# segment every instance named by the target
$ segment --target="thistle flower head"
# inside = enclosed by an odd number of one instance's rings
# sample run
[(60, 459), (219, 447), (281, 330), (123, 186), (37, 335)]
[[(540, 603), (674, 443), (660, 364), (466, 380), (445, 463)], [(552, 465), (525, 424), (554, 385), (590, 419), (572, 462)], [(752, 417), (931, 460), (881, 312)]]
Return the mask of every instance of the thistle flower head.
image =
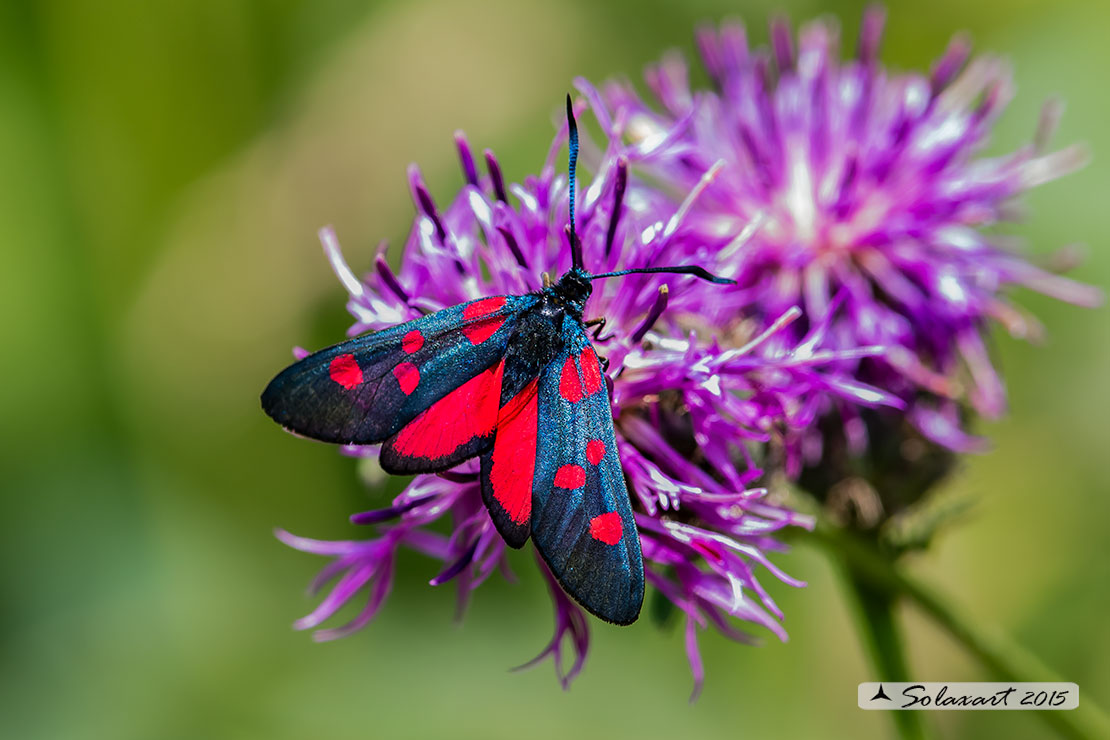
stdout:
[[(750, 51), (738, 24), (703, 30), (697, 40), (714, 90), (692, 90), (683, 60), (672, 54), (646, 74), (659, 106), (649, 105), (626, 83), (578, 84), (604, 137), (582, 136), (582, 164), (593, 175), (582, 189), (576, 225), (587, 269), (595, 273), (650, 266), (699, 265), (739, 283), (727, 288), (676, 275), (633, 275), (596, 282), (584, 318), (606, 320), (596, 328), (595, 348), (607, 361), (619, 451), (634, 509), (649, 584), (684, 617), (695, 695), (703, 679), (696, 632), (710, 626), (739, 641), (756, 624), (783, 638), (782, 613), (756, 576), (764, 570), (790, 585), (802, 585), (775, 567), (767, 555), (783, 548), (775, 532), (810, 522), (778, 503), (764, 487), (769, 459), (796, 476), (841, 439), (856, 453), (867, 447), (879, 409), (895, 409), (892, 418), (950, 450), (969, 450), (976, 443), (959, 422), (965, 402), (988, 416), (1002, 412), (1005, 392), (986, 352), (983, 331), (993, 319), (1020, 336), (1034, 333), (1037, 324), (1000, 295), (1005, 286), (1022, 285), (1077, 303), (1094, 303), (1097, 293), (1024, 262), (984, 227), (1011, 217), (1013, 197), (1080, 164), (1079, 150), (1044, 153), (1055, 110), (1050, 107), (1033, 143), (1009, 155), (989, 159), (978, 154), (1013, 87), (1003, 63), (989, 58), (969, 62), (967, 43), (957, 38), (928, 76), (888, 73), (876, 62), (883, 15), (871, 10), (865, 17), (855, 60), (838, 62), (835, 29), (826, 22), (811, 23), (795, 40), (783, 21), (773, 24), (770, 51)], [(573, 263), (568, 235), (568, 180), (555, 162), (567, 132), (559, 131), (538, 174), (510, 185), (487, 150), (483, 175), (464, 136), (456, 136), (465, 185), (441, 208), (414, 166), (408, 175), (417, 217), (395, 272), (380, 251), (370, 273), (360, 278), (348, 267), (330, 230), (321, 233), (327, 255), (350, 296), (351, 335), (384, 328), (464, 301), (541, 290), (545, 274), (563, 274)], [(349, 625), (316, 633), (320, 639), (342, 636), (370, 621), (389, 593), (397, 550), (407, 546), (444, 563), (431, 584), (457, 583), (460, 607), (496, 569), (508, 573), (504, 545), (483, 506), (474, 460), (442, 475), (418, 475), (390, 507), (351, 518), (376, 530), (370, 539), (330, 543), (278, 534), (293, 547), (331, 557), (313, 588), (332, 586), (315, 611), (296, 626), (315, 629), (356, 595), (365, 594), (367, 606)], [(581, 670), (588, 644), (587, 616), (560, 588), (540, 562), (555, 603), (555, 636), (539, 657), (552, 656), (564, 687)], [(446, 515), (452, 524), (449, 536), (428, 528)], [(347, 454), (376, 457), (376, 448), (348, 447)], [(567, 643), (574, 654), (563, 667)]]
[[(722, 288), (684, 276), (632, 275), (597, 282), (584, 317), (605, 319), (594, 345), (608, 361), (620, 457), (628, 479), (649, 582), (686, 617), (687, 647), (698, 687), (702, 679), (695, 632), (711, 626), (736, 639), (747, 639), (743, 623), (759, 624), (784, 639), (781, 611), (756, 577), (760, 568), (791, 585), (802, 585), (772, 565), (766, 554), (781, 549), (774, 532), (789, 525), (809, 526), (808, 520), (774, 502), (756, 483), (761, 475), (752, 448), (811, 424), (825, 393), (871, 405), (898, 401), (839, 372), (838, 367), (875, 349), (830, 350), (824, 346), (829, 326), (817, 323), (796, 343), (756, 353), (800, 315), (789, 309), (765, 332), (721, 309)], [(456, 139), (466, 184), (445, 208), (436, 204), (415, 167), (408, 174), (417, 216), (396, 273), (380, 253), (370, 274), (358, 278), (343, 259), (333, 232), (322, 232), (325, 251), (350, 296), (351, 334), (379, 329), (478, 297), (540, 290), (545, 272), (561, 273), (572, 265), (568, 236), (567, 178), (553, 165), (566, 130), (557, 136), (541, 172), (519, 184), (506, 184), (492, 152), (485, 153), (488, 174), (480, 176), (470, 147), (461, 133)], [(344, 635), (371, 619), (388, 593), (398, 549), (409, 547), (444, 562), (432, 585), (455, 581), (463, 607), (470, 594), (497, 569), (507, 570), (504, 545), (482, 504), (475, 460), (443, 475), (419, 475), (388, 509), (355, 515), (351, 521), (375, 526), (378, 536), (360, 541), (325, 543), (278, 533), (282, 540), (299, 549), (332, 557), (313, 587), (334, 583), (318, 608), (296, 626), (314, 629), (360, 591), (367, 594), (367, 606), (348, 626), (316, 633), (321, 640)], [(596, 174), (582, 192), (577, 226), (587, 267), (595, 272), (661, 264), (697, 264), (708, 255), (677, 239), (697, 191), (675, 199), (633, 177), (613, 146), (584, 150), (584, 163)], [(586, 615), (558, 587), (542, 563), (556, 607), (555, 636), (541, 656), (552, 655), (564, 686), (581, 669), (588, 643)], [(447, 515), (453, 524), (449, 537), (431, 531), (427, 526)], [(575, 655), (565, 673), (560, 660), (566, 637)], [(376, 448), (348, 447), (349, 455), (377, 456)]]
[[(1026, 190), (1070, 172), (1085, 161), (1081, 148), (1045, 151), (1060, 108), (1049, 104), (1031, 143), (1014, 152), (993, 158), (981, 154), (995, 121), (1015, 89), (1005, 62), (989, 56), (971, 60), (968, 40), (957, 36), (928, 74), (890, 72), (877, 61), (885, 14), (875, 7), (865, 14), (854, 59), (839, 61), (837, 30), (828, 20), (808, 24), (794, 37), (785, 19), (772, 22), (769, 49), (751, 49), (738, 22), (698, 31), (697, 43), (712, 89), (693, 89), (684, 59), (674, 52), (647, 70), (645, 77), (655, 99), (650, 105), (626, 82), (610, 82), (598, 90), (579, 80), (611, 138), (625, 142), (618, 152), (641, 173), (679, 192), (704, 187), (676, 240), (695, 244), (714, 258), (709, 268), (739, 281), (729, 304), (766, 326), (794, 305), (804, 308), (804, 318), (779, 334), (769, 346), (789, 347), (815, 324), (827, 322), (829, 346), (839, 349), (882, 345), (883, 356), (858, 360), (854, 376), (900, 397), (908, 406), (907, 415), (925, 437), (959, 452), (978, 446), (960, 425), (960, 406), (967, 401), (979, 413), (995, 417), (1005, 409), (1005, 389), (990, 360), (984, 334), (989, 323), (998, 322), (1019, 338), (1037, 334), (1040, 326), (1001, 293), (1016, 284), (1077, 304), (1097, 303), (1098, 292), (1043, 270), (1014, 254), (1006, 240), (986, 228), (1015, 217), (1013, 198)], [(865, 426), (846, 408), (847, 434), (857, 452), (866, 444)]]

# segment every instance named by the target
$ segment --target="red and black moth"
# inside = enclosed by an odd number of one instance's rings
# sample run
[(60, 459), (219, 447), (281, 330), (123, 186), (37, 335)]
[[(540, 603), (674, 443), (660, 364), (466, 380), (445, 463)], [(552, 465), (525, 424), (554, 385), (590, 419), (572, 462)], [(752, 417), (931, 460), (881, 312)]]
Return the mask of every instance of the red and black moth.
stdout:
[(717, 283), (731, 283), (692, 266), (647, 268), (595, 275), (586, 272), (574, 226), (574, 195), (578, 134), (568, 95), (567, 109), (570, 137), (570, 239), (574, 266), (556, 282), (535, 293), (490, 297), (451, 307), (385, 330), (361, 336), (307, 356), (278, 374), (261, 395), (263, 410), (286, 429), (311, 438), (339, 444), (381, 444), (380, 465), (390, 474), (441, 473), (470, 458), (479, 457), (482, 495), (493, 522), (508, 545), (520, 549), (530, 537), (562, 588), (588, 611), (612, 624), (630, 624), (639, 616), (644, 594), (644, 574), (640, 543), (618, 453), (607, 383), (583, 321), (584, 306), (592, 291), (591, 280), (637, 272), (669, 272), (695, 275)]

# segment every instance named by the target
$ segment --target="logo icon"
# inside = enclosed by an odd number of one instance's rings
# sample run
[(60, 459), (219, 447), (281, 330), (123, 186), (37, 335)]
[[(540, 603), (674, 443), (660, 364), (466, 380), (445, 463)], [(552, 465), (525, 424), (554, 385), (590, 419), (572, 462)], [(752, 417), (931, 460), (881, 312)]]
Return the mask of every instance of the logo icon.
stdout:
[(871, 701), (882, 699), (888, 701), (892, 701), (889, 696), (888, 697), (884, 691), (883, 686), (880, 682), (877, 693), (872, 697), (871, 696)]

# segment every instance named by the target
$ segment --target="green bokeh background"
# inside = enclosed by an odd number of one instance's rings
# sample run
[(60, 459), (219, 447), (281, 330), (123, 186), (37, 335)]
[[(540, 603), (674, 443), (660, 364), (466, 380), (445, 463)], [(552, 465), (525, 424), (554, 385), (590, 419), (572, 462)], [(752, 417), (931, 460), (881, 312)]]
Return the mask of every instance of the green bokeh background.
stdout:
[[(776, 561), (812, 585), (796, 592), (764, 578), (786, 612), (791, 641), (751, 649), (704, 635), (707, 689), (693, 707), (681, 631), (658, 631), (646, 619), (626, 630), (595, 625), (587, 670), (566, 694), (558, 689), (549, 662), (522, 674), (506, 670), (534, 655), (550, 637), (550, 603), (528, 556), (516, 557), (517, 586), (496, 578), (479, 592), (463, 624), (453, 622), (453, 590), (427, 586), (436, 564), (412, 553), (402, 559), (394, 596), (373, 626), (346, 640), (319, 646), (288, 625), (312, 606), (300, 592), (321, 561), (279, 545), (270, 534), (275, 525), (324, 539), (353, 536), (345, 516), (388, 500), (356, 482), (355, 464), (328, 448), (283, 435), (258, 409), (257, 394), (294, 345), (321, 346), (343, 336), (345, 296), (315, 244), (318, 226), (334, 223), (353, 265), (365, 268), (379, 239), (402, 240), (412, 217), (403, 167), (417, 159), (441, 201), (460, 184), (450, 133), (463, 127), (477, 147), (494, 147), (514, 180), (541, 163), (559, 103), (573, 76), (634, 76), (666, 47), (687, 48), (696, 21), (742, 14), (759, 41), (769, 12), (783, 6), (795, 20), (833, 12), (852, 44), (862, 5), (856, 2), (529, 2), (357, 2), (353, 0), (7, 1), (0, 5), (0, 425), (0, 736), (7, 738), (246, 738), (883, 737), (891, 733), (887, 717), (855, 709), (855, 684), (871, 678), (833, 571), (818, 553), (803, 546)], [(1020, 639), (1089, 697), (1110, 705), (1110, 557), (1107, 440), (1110, 435), (1110, 329), (1106, 310), (1084, 311), (1025, 293), (1020, 300), (1044, 319), (1050, 337), (1038, 348), (1000, 337), (996, 349), (1009, 378), (1013, 415), (983, 429), (995, 439), (994, 451), (966, 462), (951, 488), (977, 498), (976, 509), (913, 566), (983, 620)], [(958, 29), (970, 30), (978, 48), (1004, 54), (1014, 63), (1020, 93), (996, 130), (998, 152), (1027, 142), (1044, 99), (1060, 95), (1069, 105), (1056, 143), (1088, 142), (1095, 164), (1031, 194), (1025, 236), (1040, 255), (1069, 242), (1091, 246), (1078, 278), (1110, 285), (1107, 157), (1110, 153), (1110, 10), (1101, 1), (893, 3), (882, 58), (896, 68), (924, 68)], [(921, 680), (982, 680), (990, 678), (929, 622), (907, 609), (914, 675)], [(947, 737), (1048, 737), (1031, 714), (946, 712), (927, 717)]]

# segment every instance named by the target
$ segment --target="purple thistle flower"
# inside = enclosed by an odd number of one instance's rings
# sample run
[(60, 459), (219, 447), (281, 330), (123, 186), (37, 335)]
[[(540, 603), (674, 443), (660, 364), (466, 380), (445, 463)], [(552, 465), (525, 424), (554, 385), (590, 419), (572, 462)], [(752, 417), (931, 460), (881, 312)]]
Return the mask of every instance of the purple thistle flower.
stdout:
[[(789, 585), (803, 585), (773, 566), (766, 554), (784, 549), (773, 535), (784, 526), (810, 526), (810, 520), (779, 505), (756, 482), (763, 473), (751, 449), (811, 425), (826, 393), (867, 405), (901, 405), (897, 399), (840, 371), (878, 348), (828, 349), (829, 323), (816, 323), (791, 345), (778, 338), (801, 313), (786, 309), (766, 332), (738, 319), (725, 290), (682, 276), (634, 275), (597, 283), (585, 315), (606, 318), (595, 347), (608, 361), (619, 450), (633, 500), (648, 580), (687, 619), (687, 648), (697, 690), (703, 678), (695, 630), (712, 626), (735, 640), (751, 640), (737, 624), (756, 623), (785, 640), (781, 612), (757, 578), (757, 565)], [(329, 261), (350, 295), (351, 335), (379, 329), (478, 297), (538, 290), (545, 272), (563, 273), (572, 263), (567, 228), (567, 178), (556, 172), (555, 160), (566, 135), (565, 127), (556, 137), (539, 175), (526, 177), (523, 184), (506, 184), (492, 152), (484, 153), (489, 175), (479, 176), (466, 138), (455, 136), (466, 183), (445, 209), (435, 203), (415, 166), (408, 174), (417, 216), (396, 274), (380, 252), (372, 272), (360, 280), (345, 263), (334, 234), (327, 228), (320, 233)], [(371, 620), (388, 593), (398, 549), (408, 546), (445, 564), (431, 584), (457, 583), (460, 612), (472, 592), (497, 569), (505, 569), (505, 546), (482, 504), (475, 460), (442, 475), (419, 475), (388, 509), (353, 516), (353, 523), (377, 525), (379, 536), (365, 541), (321, 542), (277, 533), (289, 546), (334, 558), (313, 583), (314, 592), (336, 581), (317, 609), (295, 626), (314, 629), (359, 592), (367, 592), (367, 607), (345, 627), (315, 633), (319, 640), (345, 635)], [(679, 239), (701, 187), (676, 200), (631, 176), (616, 140), (598, 148), (583, 140), (583, 163), (596, 174), (581, 194), (578, 227), (587, 266), (596, 272), (659, 264), (700, 264), (708, 255), (691, 241)], [(582, 668), (588, 644), (587, 615), (559, 589), (542, 564), (555, 604), (555, 636), (537, 659), (551, 655), (564, 687)], [(426, 528), (447, 513), (453, 533), (445, 537)], [(575, 657), (569, 669), (562, 668), (562, 649), (568, 638)], [(346, 447), (347, 454), (377, 457), (377, 448)]]
[[(680, 193), (703, 187), (675, 242), (697, 245), (709, 268), (740, 283), (722, 307), (768, 325), (793, 306), (804, 307), (804, 319), (778, 334), (768, 347), (791, 347), (815, 324), (826, 324), (831, 349), (884, 346), (882, 357), (856, 360), (851, 376), (892, 393), (907, 403), (906, 417), (928, 439), (959, 452), (980, 446), (959, 423), (963, 402), (990, 418), (1005, 411), (1005, 388), (990, 359), (984, 331), (995, 321), (1019, 338), (1037, 335), (1040, 325), (1001, 295), (1003, 289), (1017, 284), (1078, 305), (1097, 305), (1100, 293), (1035, 266), (1010, 250), (1006, 239), (984, 228), (1014, 218), (1013, 199), (1024, 191), (1073, 171), (1086, 160), (1079, 146), (1049, 153), (1045, 147), (1061, 111), (1057, 104), (1047, 105), (1032, 143), (1008, 155), (987, 158), (979, 153), (1014, 90), (1007, 64), (994, 57), (969, 58), (968, 40), (957, 36), (928, 75), (889, 73), (877, 60), (885, 12), (875, 7), (865, 13), (856, 58), (840, 63), (836, 27), (822, 20), (803, 26), (796, 43), (785, 19), (772, 22), (770, 49), (749, 50), (743, 27), (737, 23), (699, 30), (696, 41), (713, 89), (691, 89), (684, 59), (672, 52), (644, 75), (661, 109), (652, 108), (627, 82), (609, 82), (599, 92), (583, 79), (578, 82), (612, 141), (624, 142), (615, 152), (638, 170)], [(867, 433), (854, 408), (839, 406), (850, 447), (857, 453), (866, 446)], [(812, 438), (808, 458), (821, 455), (821, 439)]]

